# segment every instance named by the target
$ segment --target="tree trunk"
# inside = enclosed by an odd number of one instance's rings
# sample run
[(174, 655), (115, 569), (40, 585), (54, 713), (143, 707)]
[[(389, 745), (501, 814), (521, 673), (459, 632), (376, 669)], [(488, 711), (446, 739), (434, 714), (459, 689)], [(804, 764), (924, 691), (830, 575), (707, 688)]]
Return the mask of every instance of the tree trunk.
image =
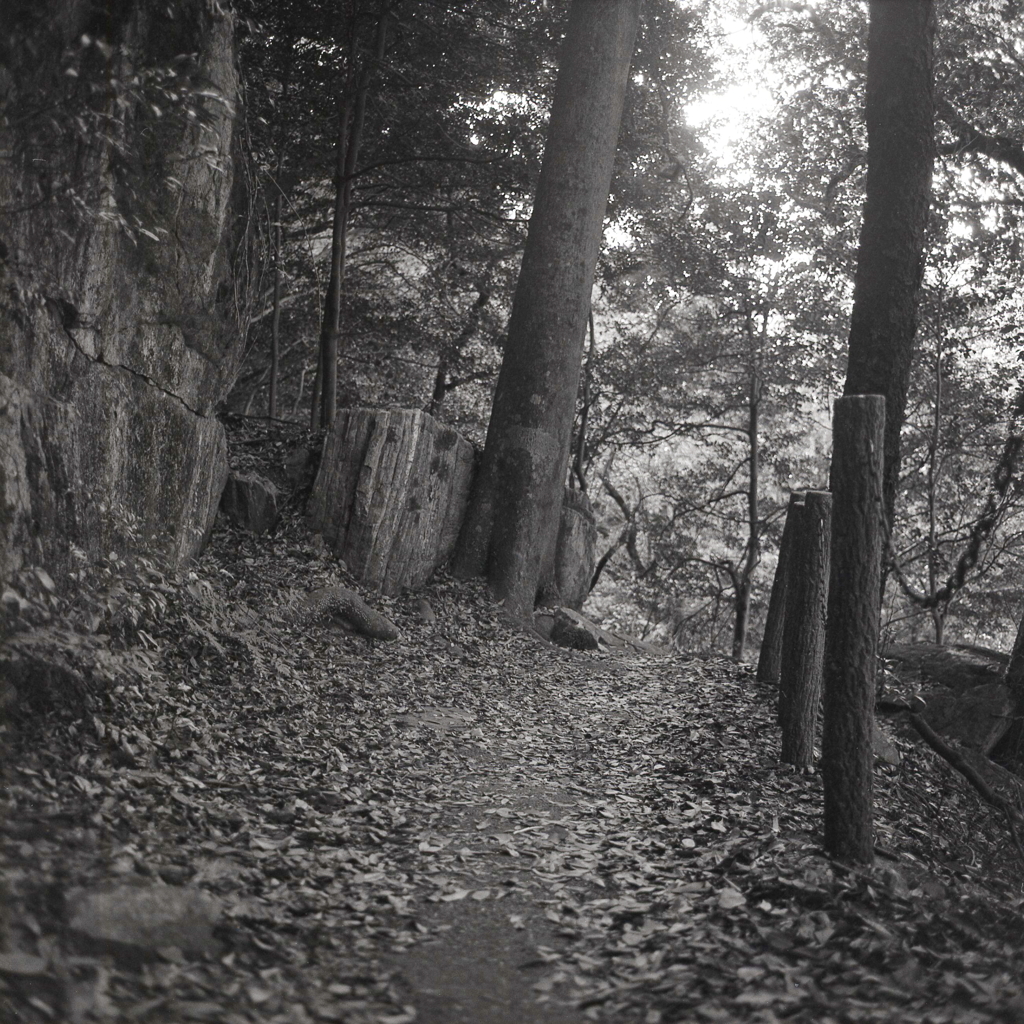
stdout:
[(805, 492), (792, 492), (779, 547), (777, 566), (770, 596), (756, 675), (757, 682), (775, 685), (779, 684), (784, 629), (787, 583), (795, 522), (802, 512)]
[(271, 326), (271, 352), (268, 413), (270, 418), (277, 418), (280, 353), (281, 288), (282, 210), (282, 196), (278, 182), (278, 192), (275, 201), (273, 304), (273, 312)]
[(542, 169), (509, 324), (507, 343), (495, 393), (484, 453), (454, 568), (462, 576), (486, 573), (494, 593), (513, 615), (525, 618), (532, 613), (541, 571), (556, 540), (577, 394), (584, 336), (641, 0), (575, 0), (570, 11)]
[(815, 733), (820, 699), (829, 577), (832, 495), (822, 491), (808, 491), (798, 529), (794, 531), (790, 559), (790, 576), (787, 592), (779, 704), (782, 729), (782, 761), (801, 767), (813, 766)]
[[(932, 428), (928, 449), (927, 490), (929, 535), (928, 542), (928, 565), (929, 595), (934, 599), (938, 591), (940, 567), (939, 560), (937, 508), (938, 503), (939, 451), (941, 437), (943, 390), (942, 361), (943, 352), (942, 341), (942, 325), (940, 319), (934, 364), (935, 383), (934, 388), (934, 407)], [(946, 607), (935, 606), (930, 609), (936, 644), (943, 645), (944, 623)]]
[(583, 368), (582, 397), (579, 429), (573, 449), (573, 475), (578, 483), (581, 491), (587, 492), (587, 483), (584, 466), (587, 448), (586, 439), (589, 416), (592, 403), (592, 378), (594, 367), (596, 335), (592, 308), (588, 314), (588, 336), (589, 340), (586, 361)]
[(877, 394), (885, 396), (884, 505), (890, 529), (899, 477), (900, 439), (908, 388), (922, 270), (922, 256), (929, 208), (934, 150), (933, 44), (934, 8), (932, 0), (871, 0), (866, 101), (868, 160), (865, 204), (859, 247), (851, 324), (849, 361), (844, 395)]
[(871, 863), (872, 859), (872, 741), (876, 663), (880, 610), (881, 558), (884, 528), (883, 479), (884, 397), (876, 395), (842, 397), (835, 402), (832, 473), (833, 517), (824, 680), (823, 774), (825, 847), (830, 856), (857, 863)]
[(479, 325), (483, 310), (491, 296), (490, 284), (485, 281), (479, 285), (478, 296), (468, 314), (466, 321), (455, 342), (444, 347), (440, 353), (432, 390), (431, 398), (426, 409), (429, 414), (436, 417), (440, 412), (447, 394), (456, 385), (448, 381), (448, 372), (451, 359), (460, 355), (475, 333)]
[(735, 600), (735, 619), (732, 652), (732, 659), (739, 662), (744, 656), (749, 615), (751, 580), (759, 559), (760, 537), (759, 508), (759, 412), (762, 383), (753, 352), (748, 401), (748, 418), (747, 435), (748, 439), (747, 538), (746, 549), (740, 570)]

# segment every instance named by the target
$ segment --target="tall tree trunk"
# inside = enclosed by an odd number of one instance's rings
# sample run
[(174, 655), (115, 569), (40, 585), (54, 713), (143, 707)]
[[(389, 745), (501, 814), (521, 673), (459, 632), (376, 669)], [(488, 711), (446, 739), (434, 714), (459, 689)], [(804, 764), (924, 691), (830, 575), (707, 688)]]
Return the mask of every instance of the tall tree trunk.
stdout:
[(461, 536), (456, 571), (465, 576), (486, 573), (493, 591), (514, 616), (527, 617), (532, 611), (541, 572), (556, 539), (567, 468), (585, 330), (641, 0), (574, 0), (570, 11), (542, 169), (509, 324), (507, 344), (495, 392), (484, 455)]
[[(274, 211), (275, 223), (274, 232), (273, 312), (271, 326), (271, 352), (268, 414), (270, 418), (277, 418), (280, 354), (281, 287), (282, 213), (282, 197), (278, 181), (278, 192), (275, 200)], [(280, 160), (278, 170), (280, 172)]]
[(866, 104), (868, 147), (866, 194), (855, 281), (848, 368), (844, 394), (882, 394), (885, 398), (885, 430), (884, 504), (887, 521), (891, 530), (899, 475), (900, 433), (904, 418), (922, 272), (922, 256), (929, 209), (934, 150), (933, 43), (935, 20), (933, 0), (870, 0)]
[[(596, 338), (593, 310), (588, 312), (588, 344), (586, 360), (582, 372), (582, 397), (579, 429), (573, 449), (573, 460), (572, 475), (578, 483), (581, 491), (587, 493), (587, 483), (584, 466), (587, 448), (586, 441), (589, 416), (592, 403), (592, 378), (594, 366)], [(591, 589), (599, 574), (595, 572)]]
[[(938, 456), (941, 437), (941, 425), (943, 390), (942, 363), (942, 326), (940, 318), (936, 343), (933, 423), (928, 450), (927, 490), (929, 531), (928, 544), (928, 562), (929, 596), (934, 598), (939, 588), (939, 562), (937, 508), (937, 488), (939, 472), (939, 460)], [(937, 605), (930, 609), (936, 644), (942, 646), (944, 638), (945, 608)]]
[(385, 8), (378, 17), (373, 55), (360, 72), (353, 97), (350, 87), (356, 56), (356, 43), (354, 34), (349, 57), (349, 82), (346, 86), (337, 144), (335, 196), (332, 230), (332, 251), (330, 272), (320, 339), (319, 397), (320, 395), (319, 426), (331, 428), (337, 413), (337, 371), (342, 291), (346, 268), (347, 233), (351, 207), (352, 187), (361, 144), (370, 82), (374, 70), (383, 60), (386, 44), (388, 13)]
[(466, 321), (456, 340), (442, 349), (439, 355), (439, 361), (435, 374), (431, 398), (425, 410), (431, 415), (437, 416), (443, 406), (447, 393), (456, 385), (447, 379), (451, 360), (460, 355), (478, 329), (483, 310), (491, 297), (491, 284), (485, 279), (478, 286), (478, 295), (467, 315)]
[(759, 502), (759, 418), (762, 384), (756, 353), (752, 352), (751, 359), (748, 404), (748, 421), (747, 428), (748, 450), (747, 525), (748, 534), (745, 554), (740, 568), (735, 600), (735, 619), (732, 649), (732, 659), (738, 661), (744, 656), (749, 616), (751, 581), (759, 559), (760, 547)]

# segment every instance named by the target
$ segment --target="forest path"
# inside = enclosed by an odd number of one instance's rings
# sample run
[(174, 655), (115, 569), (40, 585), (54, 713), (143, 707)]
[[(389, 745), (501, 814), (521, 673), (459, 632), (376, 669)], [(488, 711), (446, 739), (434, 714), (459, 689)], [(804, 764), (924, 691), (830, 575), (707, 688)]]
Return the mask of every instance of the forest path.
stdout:
[(464, 863), (454, 895), (469, 894), (457, 900), (442, 900), (422, 909), (419, 920), (436, 936), (384, 961), (396, 968), (399, 990), (408, 989), (408, 1003), (416, 1008), (418, 1024), (580, 1024), (587, 1019), (571, 1004), (550, 1001), (547, 961), (537, 951), (553, 951), (566, 944), (557, 934), (558, 925), (544, 915), (553, 895), (534, 881), (534, 856), (521, 856), (514, 844), (529, 831), (534, 839), (555, 850), (566, 833), (564, 827), (554, 823), (573, 802), (573, 792), (553, 781), (528, 783), (503, 771), (504, 766), (493, 767), (494, 776), (474, 784), (481, 771), (479, 766), (467, 776), (467, 802), (440, 815), (434, 827), (443, 832)]
[[(403, 630), (400, 640), (380, 644), (326, 627), (280, 628), (265, 615), (295, 578), (313, 586), (338, 582), (335, 564), (283, 537), (270, 546), (228, 539), (175, 592), (175, 601), (139, 645), (93, 654), (104, 642), (61, 631), (36, 637), (36, 652), (58, 647), (112, 680), (86, 716), (31, 715), (0, 806), (0, 857), (7, 909), (0, 928), (0, 1019), (23, 1021), (254, 1024), (570, 1024), (671, 1024), (677, 1022), (973, 1024), (1024, 1019), (1020, 882), (994, 872), (1011, 848), (968, 787), (932, 754), (899, 738), (904, 764), (875, 770), (878, 867), (854, 872), (821, 856), (821, 781), (779, 764), (772, 692), (728, 660), (584, 654), (544, 644), (507, 623), (480, 586), (438, 580), (426, 591), (438, 621), (423, 624), (408, 601), (375, 599)], [(122, 963), (69, 934), (74, 891), (110, 887), (146, 894), (201, 891), (220, 907), (219, 949), (191, 952), (156, 942), (141, 963)]]

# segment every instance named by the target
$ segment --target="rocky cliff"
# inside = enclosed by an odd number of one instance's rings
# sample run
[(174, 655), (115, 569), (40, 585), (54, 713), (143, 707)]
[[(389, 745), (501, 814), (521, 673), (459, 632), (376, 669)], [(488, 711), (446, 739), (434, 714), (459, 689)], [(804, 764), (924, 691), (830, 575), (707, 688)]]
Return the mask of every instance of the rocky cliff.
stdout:
[(158, 5), (135, 0), (99, 5), (73, 0), (44, 5), (9, 0), (0, 16), (0, 581), (21, 564), (38, 563), (60, 571), (73, 545), (93, 555), (135, 546), (158, 547), (180, 564), (198, 551), (213, 519), (227, 470), (225, 436), (213, 413), (233, 381), (240, 358), (245, 299), (237, 266), (243, 205), (235, 174), (235, 105), (238, 93), (233, 18), (214, 0), (180, 0)]

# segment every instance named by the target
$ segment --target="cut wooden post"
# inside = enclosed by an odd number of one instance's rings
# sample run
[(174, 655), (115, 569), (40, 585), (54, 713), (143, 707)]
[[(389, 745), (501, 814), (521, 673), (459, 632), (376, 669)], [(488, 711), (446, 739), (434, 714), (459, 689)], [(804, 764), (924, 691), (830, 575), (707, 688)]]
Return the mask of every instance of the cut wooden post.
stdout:
[(778, 688), (777, 723), (781, 726), (789, 720), (788, 705), (790, 691), (784, 684), (783, 672), (784, 668), (786, 636), (788, 624), (789, 596), (795, 582), (793, 556), (804, 530), (805, 500), (805, 493), (801, 492), (797, 501), (791, 503), (788, 511), (784, 537), (786, 546), (782, 586), (780, 597), (780, 611), (777, 629), (777, 650), (775, 654), (775, 677), (773, 681)]
[(834, 408), (831, 484), (833, 499), (831, 561), (824, 671), (823, 775), (825, 848), (830, 857), (865, 865), (873, 861), (872, 746), (876, 660), (879, 626), (883, 522), (882, 487), (885, 402), (880, 395), (855, 395), (837, 399)]
[(1010, 691), (1013, 706), (1011, 722), (1004, 737), (999, 742), (1000, 753), (1016, 756), (1024, 746), (1024, 616), (1022, 616), (1012, 651), (1003, 676), (1003, 682)]
[(779, 682), (785, 611), (786, 573), (793, 527), (794, 508), (803, 501), (804, 492), (792, 492), (779, 548), (778, 560), (767, 611), (762, 642), (756, 674), (756, 681), (775, 685)]
[(815, 733), (820, 699), (830, 561), (831, 494), (821, 491), (807, 491), (802, 514), (796, 521), (789, 552), (779, 702), (782, 731), (782, 761), (801, 767), (813, 766)]

